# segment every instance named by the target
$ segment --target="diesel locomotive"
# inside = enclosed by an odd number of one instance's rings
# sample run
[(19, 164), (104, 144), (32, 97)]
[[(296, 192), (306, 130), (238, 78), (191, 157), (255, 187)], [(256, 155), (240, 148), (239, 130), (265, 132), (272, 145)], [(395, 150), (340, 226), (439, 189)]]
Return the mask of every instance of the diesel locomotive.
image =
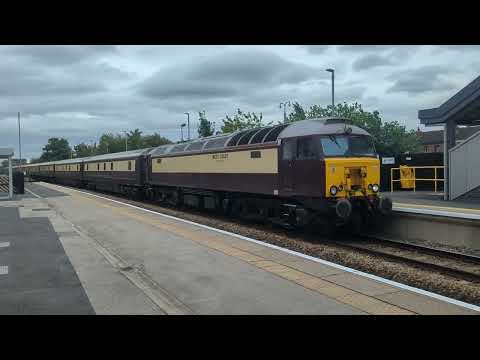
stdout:
[(364, 130), (351, 124), (347, 119), (333, 117), (307, 120), (202, 138), (187, 142), (166, 145), (153, 148), (45, 163), (23, 165), (22, 169), (32, 179), (124, 194), (134, 197), (177, 205), (186, 204), (202, 208), (214, 208), (224, 213), (271, 220), (287, 226), (298, 227), (314, 224), (325, 228), (350, 224), (358, 232), (364, 225), (375, 223), (376, 218), (390, 214), (392, 207), (391, 199), (379, 195), (380, 165), (371, 136)]

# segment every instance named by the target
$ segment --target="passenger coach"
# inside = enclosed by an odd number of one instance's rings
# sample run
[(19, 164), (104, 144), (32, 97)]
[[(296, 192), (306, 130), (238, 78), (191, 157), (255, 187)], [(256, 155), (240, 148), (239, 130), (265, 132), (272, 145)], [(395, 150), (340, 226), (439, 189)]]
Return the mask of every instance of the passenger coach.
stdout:
[(184, 203), (200, 207), (214, 208), (225, 213), (273, 220), (291, 226), (301, 226), (320, 223), (326, 226), (353, 223), (357, 229), (375, 219), (378, 215), (390, 213), (392, 205), (390, 199), (379, 197), (380, 164), (370, 135), (362, 129), (350, 124), (348, 120), (340, 118), (322, 118), (248, 130), (146, 149), (40, 164), (28, 165), (30, 174), (37, 179), (63, 183), (146, 198), (152, 201), (169, 202), (176, 205)]

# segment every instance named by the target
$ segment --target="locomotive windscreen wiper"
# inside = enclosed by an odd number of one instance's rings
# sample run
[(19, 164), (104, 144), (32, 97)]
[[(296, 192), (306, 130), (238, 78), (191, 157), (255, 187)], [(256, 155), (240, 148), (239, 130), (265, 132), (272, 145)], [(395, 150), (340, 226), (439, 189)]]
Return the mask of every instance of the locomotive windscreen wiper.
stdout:
[(341, 148), (341, 147), (336, 138), (337, 137), (333, 135), (329, 135), (329, 139), (333, 142), (340, 148)]

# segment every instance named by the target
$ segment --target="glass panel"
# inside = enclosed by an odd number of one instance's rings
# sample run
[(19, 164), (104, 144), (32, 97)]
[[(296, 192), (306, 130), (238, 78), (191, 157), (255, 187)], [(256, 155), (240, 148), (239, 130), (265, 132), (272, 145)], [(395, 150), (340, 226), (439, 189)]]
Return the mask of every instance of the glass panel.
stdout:
[(298, 153), (297, 158), (301, 160), (312, 159), (313, 159), (317, 158), (317, 154), (316, 145), (315, 139), (310, 137), (311, 138), (302, 138), (298, 140)]
[(283, 141), (283, 152), (282, 159), (285, 160), (291, 160), (295, 159), (297, 150), (296, 147), (296, 139), (287, 139)]
[(321, 138), (321, 142), (323, 150), (324, 156), (375, 156), (375, 149), (371, 138), (366, 136), (346, 136), (333, 135)]

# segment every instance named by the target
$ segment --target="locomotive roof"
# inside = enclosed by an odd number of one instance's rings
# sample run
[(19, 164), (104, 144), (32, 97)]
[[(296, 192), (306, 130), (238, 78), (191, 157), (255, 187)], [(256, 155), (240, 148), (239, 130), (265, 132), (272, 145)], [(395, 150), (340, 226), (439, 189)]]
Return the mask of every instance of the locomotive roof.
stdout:
[(284, 138), (301, 136), (312, 135), (325, 135), (344, 134), (346, 128), (352, 128), (350, 134), (357, 135), (371, 135), (366, 131), (356, 126), (351, 125), (351, 121), (349, 119), (333, 117), (321, 118), (300, 121), (292, 123), (279, 134), (278, 138)]
[(314, 135), (326, 135), (343, 134), (347, 128), (351, 128), (350, 134), (357, 135), (370, 135), (367, 131), (350, 124), (350, 120), (338, 117), (325, 117), (294, 122), (290, 123), (245, 130), (241, 130), (231, 133), (201, 138), (190, 141), (180, 143), (164, 145), (153, 148), (140, 149), (123, 152), (105, 154), (82, 158), (71, 159), (35, 164), (28, 164), (27, 166), (76, 163), (80, 162), (105, 161), (131, 158), (143, 155), (159, 156), (170, 154), (176, 154), (209, 150), (216, 150), (235, 146), (265, 143), (274, 143), (279, 139), (301, 136)]
[(83, 158), (79, 158), (76, 160), (81, 161), (89, 162), (92, 161), (105, 161), (116, 160), (120, 159), (136, 157), (148, 152), (152, 148), (146, 148), (148, 149), (143, 148), (145, 149), (139, 149), (128, 151), (114, 153), (110, 153)]
[(324, 134), (327, 135), (345, 133), (346, 123), (351, 130), (351, 134), (358, 135), (370, 135), (366, 131), (356, 126), (350, 125), (350, 120), (338, 117), (327, 117), (300, 121), (290, 123), (252, 129), (236, 131), (232, 133), (206, 137), (185, 142), (160, 146), (149, 151), (148, 154), (152, 156), (157, 156), (218, 149), (227, 148), (234, 146), (275, 142), (279, 139), (290, 137)]

